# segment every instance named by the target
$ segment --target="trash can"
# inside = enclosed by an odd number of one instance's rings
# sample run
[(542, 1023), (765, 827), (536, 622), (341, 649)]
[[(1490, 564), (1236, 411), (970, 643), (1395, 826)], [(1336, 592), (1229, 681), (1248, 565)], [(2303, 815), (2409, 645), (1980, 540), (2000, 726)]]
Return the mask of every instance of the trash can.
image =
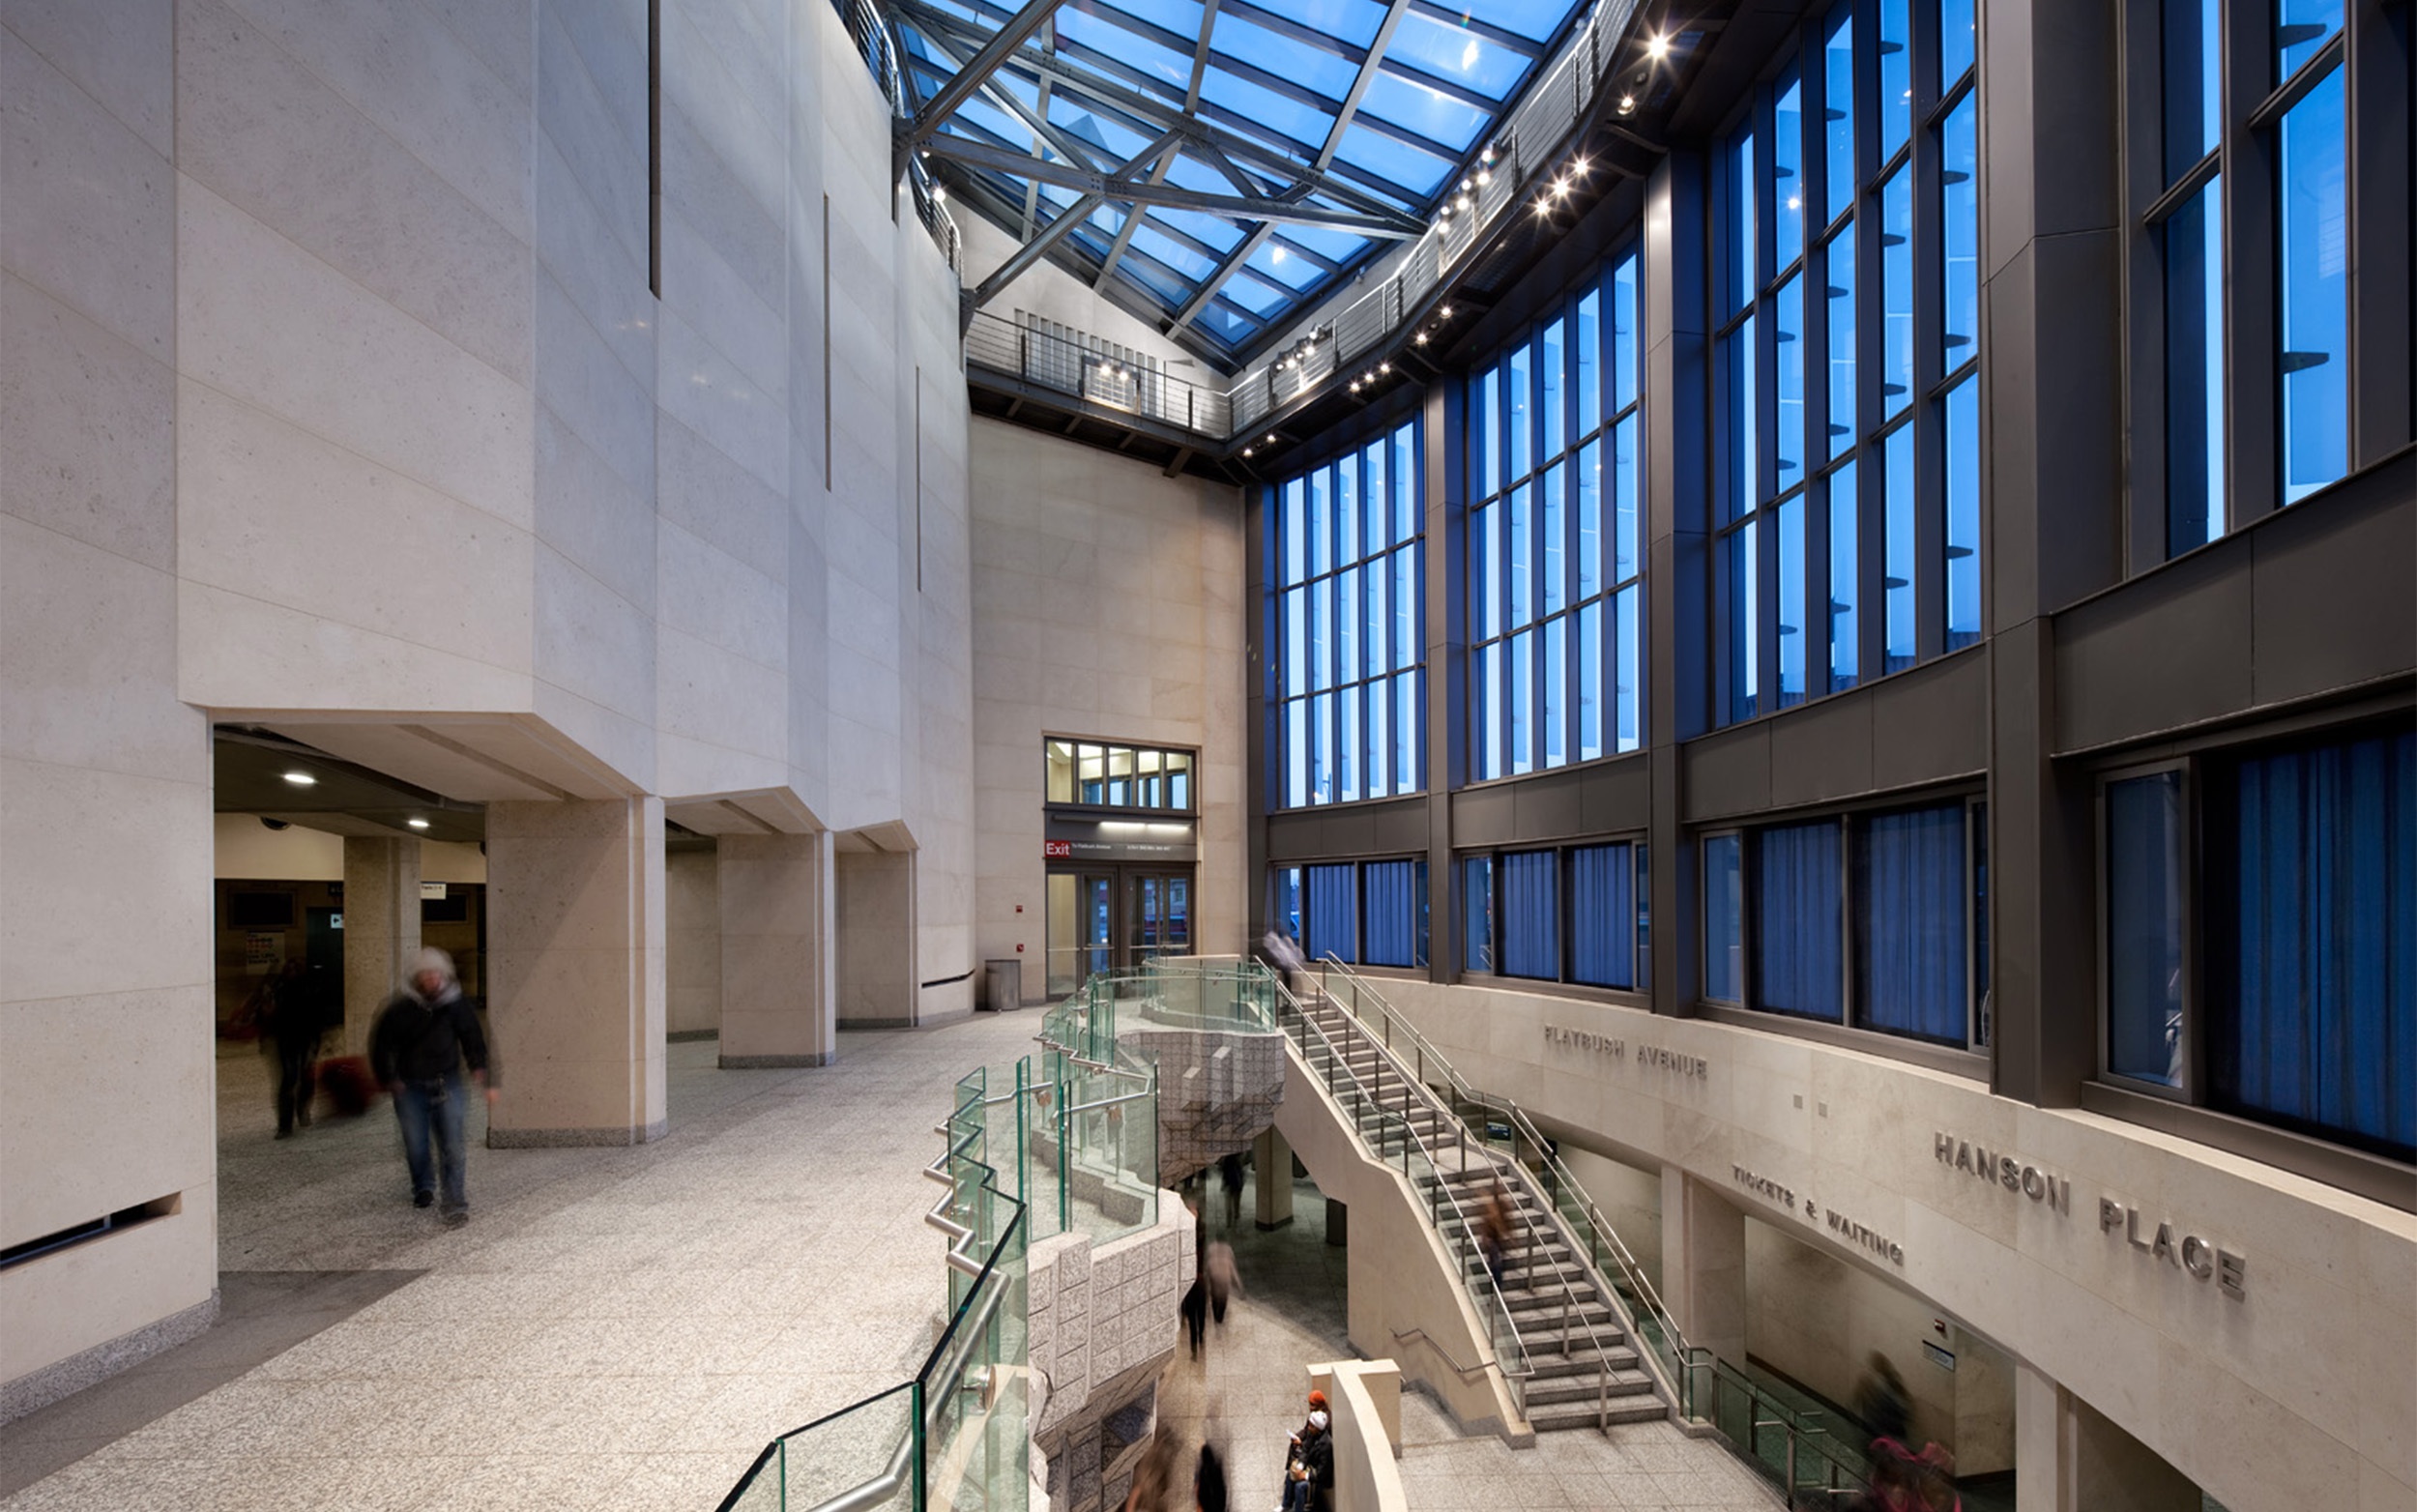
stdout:
[(986, 976), (987, 996), (983, 1005), (989, 1011), (1005, 1011), (1019, 1008), (1022, 1004), (1020, 982), (1022, 962), (1018, 957), (988, 959)]

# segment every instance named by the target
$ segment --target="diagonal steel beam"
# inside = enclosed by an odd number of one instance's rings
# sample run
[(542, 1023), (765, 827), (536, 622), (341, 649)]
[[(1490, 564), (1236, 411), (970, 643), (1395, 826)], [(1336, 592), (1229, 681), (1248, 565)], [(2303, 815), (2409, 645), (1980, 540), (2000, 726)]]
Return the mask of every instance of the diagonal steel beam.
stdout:
[(1221, 0), (1204, 0), (1202, 17), (1189, 76), (1183, 108), (1187, 115), (1196, 115), (1210, 51), (1211, 39)]
[(1075, 164), (1035, 160), (1027, 155), (952, 135), (931, 137), (920, 150), (936, 157), (1010, 175), (1029, 176), (1107, 197), (1199, 211), (1213, 215), (1275, 222), (1326, 225), (1377, 240), (1409, 240), (1424, 234), (1426, 227), (1409, 218), (1395, 215), (1377, 217), (1275, 199), (1251, 199), (1111, 178)]
[[(1201, 22), (1195, 45), (1183, 109), (1186, 116), (1196, 116), (1209, 51), (1210, 43), (1220, 0), (1204, 0)], [(1114, 273), (1129, 246), (1142, 218), (1140, 206), (1128, 206), (1127, 214), (1092, 285), (1097, 290)], [(1176, 159), (1170, 157), (1162, 159), (1152, 171), (1151, 184), (1163, 184)], [(1247, 190), (1251, 188), (1236, 177), (1237, 186)], [(1217, 151), (1211, 144), (1203, 149), (1210, 154)]]
[[(1364, 63), (1368, 49), (1265, 9), (1247, 0), (1226, 0), (1226, 9), (1256, 25), (1356, 66)], [(1399, 58), (1384, 59), (1383, 72), (1492, 114), (1504, 110), (1505, 102), (1468, 86), (1433, 73)]]
[(931, 138), (946, 120), (989, 78), (996, 69), (1055, 13), (1062, 0), (1027, 0), (1023, 7), (1003, 23), (944, 87), (923, 105), (904, 133), (904, 146), (911, 149)]
[[(1383, 57), (1412, 0), (1390, 0), (1385, 15), (1368, 48), (1345, 100), (1341, 102), (1326, 140), (1312, 166), (1312, 173), (1324, 174), (1331, 162), (1382, 64)], [(1180, 330), (1199, 315), (1232, 276), (1274, 232), (1276, 221), (1265, 218), (1234, 250), (1202, 285), (1191, 301), (1177, 315), (1173, 328)]]
[[(1179, 147), (1184, 138), (1182, 131), (1171, 129), (1123, 163), (1104, 181), (1101, 189), (1089, 193), (1065, 210), (985, 278), (962, 303), (961, 327), (970, 324), (973, 313), (1039, 261), (1055, 244), (1109, 201), (1111, 188), (1127, 184), (1146, 165), (1153, 166)], [(1134, 218), (1128, 212), (1127, 224)]]

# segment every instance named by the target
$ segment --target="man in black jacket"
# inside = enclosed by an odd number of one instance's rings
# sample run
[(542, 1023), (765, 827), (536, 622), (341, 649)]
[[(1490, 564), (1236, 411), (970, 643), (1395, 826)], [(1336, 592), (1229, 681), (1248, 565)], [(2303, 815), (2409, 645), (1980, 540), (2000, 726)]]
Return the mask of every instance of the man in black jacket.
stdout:
[(451, 1226), (467, 1222), (464, 1063), (492, 1105), (497, 1093), (487, 1078), (487, 1047), (477, 1016), (462, 995), (451, 957), (439, 948), (421, 950), (408, 989), (393, 998), (382, 1009), (371, 1032), (370, 1057), (375, 1076), (391, 1090), (402, 1135), (417, 1207), (427, 1207), (437, 1195), (438, 1174), (431, 1164), (430, 1141), (433, 1134), (441, 1173), (444, 1220)]

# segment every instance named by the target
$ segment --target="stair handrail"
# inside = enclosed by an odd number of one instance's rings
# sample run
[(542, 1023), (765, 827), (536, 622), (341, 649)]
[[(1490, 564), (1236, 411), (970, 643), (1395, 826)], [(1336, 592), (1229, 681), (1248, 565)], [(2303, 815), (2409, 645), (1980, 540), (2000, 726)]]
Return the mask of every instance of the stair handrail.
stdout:
[[(1597, 1425), (1599, 1429), (1608, 1429), (1612, 1366), (1608, 1344), (1586, 1314), (1585, 1305), (1567, 1276), (1560, 1274), (1558, 1265), (1553, 1278), (1559, 1286), (1562, 1306), (1559, 1326), (1563, 1360), (1570, 1358), (1571, 1326), (1573, 1323), (1584, 1331), (1588, 1345), (1593, 1349), (1597, 1365)], [(1532, 1286), (1534, 1257), (1544, 1248), (1535, 1230), (1535, 1223), (1522, 1211), (1515, 1216), (1524, 1236), (1524, 1252), (1529, 1257), (1528, 1268), (1531, 1291), (1541, 1291)], [(1366, 1019), (1339, 1001), (1325, 984), (1326, 978), (1322, 971), (1320, 992), (1360, 1025), (1364, 1033), (1366, 1030)], [(1440, 1108), (1442, 1113), (1460, 1126), (1460, 1144), (1462, 1151), (1462, 1167), (1464, 1171), (1471, 1170), (1467, 1154), (1466, 1125), (1455, 1109)], [(1606, 1286), (1598, 1288), (1608, 1311), (1629, 1323), (1612, 1289)], [(1452, 1077), (1457, 1090), (1466, 1086), (1451, 1069), (1447, 1062), (1418, 1034), (1418, 1041), (1433, 1057), (1434, 1061)], [(1422, 1078), (1413, 1078), (1410, 1088), (1411, 1096), (1433, 1098)], [(1664, 1393), (1665, 1402), (1675, 1407), (1680, 1399), (1674, 1390)], [(1389, 1020), (1398, 1016), (1379, 998), (1378, 1003)], [(1516, 1334), (1519, 1326), (1505, 1305), (1505, 1318)], [(1641, 1362), (1645, 1359), (1650, 1350), (1642, 1348), (1636, 1352)], [(1661, 1373), (1648, 1370), (1648, 1374), (1659, 1383), (1664, 1382)], [(1638, 1337), (1632, 1323), (1626, 1330), (1630, 1338)], [(1417, 1032), (1403, 1020), (1403, 1027), (1415, 1036)], [(1573, 1240), (1569, 1246), (1574, 1257), (1578, 1252), (1578, 1246)], [(1554, 1210), (1549, 1200), (1543, 1203), (1548, 1211)], [(1357, 978), (1345, 968), (1346, 973), (1356, 984)], [(1498, 1169), (1495, 1178), (1501, 1179)], [(1522, 1409), (1524, 1414), (1525, 1405), (1523, 1392)], [(1322, 967), (1327, 963), (1321, 961), (1318, 965)], [(1515, 1152), (1512, 1165), (1517, 1164)], [(1389, 1042), (1384, 1048), (1390, 1053)], [(1524, 1338), (1521, 1347), (1527, 1348)]]
[[(1327, 988), (1325, 995), (1366, 1025), (1363, 1003), (1374, 1003), (1386, 1049), (1401, 1057), (1393, 1042), (1398, 1035), (1410, 1046), (1416, 1061), (1416, 1080), (1425, 1085), (1429, 1068), (1441, 1072), (1455, 1098), (1491, 1113), (1500, 1111), (1515, 1132), (1510, 1163), (1520, 1165), (1516, 1140), (1525, 1138), (1556, 1183), (1581, 1197), (1590, 1243), (1587, 1253), (1608, 1255), (1635, 1298), (1633, 1302), (1615, 1286), (1605, 1287), (1608, 1301), (1622, 1317), (1630, 1337), (1639, 1343), (1638, 1357), (1666, 1392), (1666, 1399), (1684, 1415), (1688, 1412), (1685, 1373), (1689, 1366), (1689, 1346), (1681, 1330), (1634, 1256), (1526, 1112), (1513, 1099), (1480, 1090), (1467, 1081), (1433, 1043), (1347, 963), (1330, 954), (1311, 964), (1324, 981), (1338, 974), (1351, 988), (1348, 1002)], [(1567, 1218), (1549, 1190), (1538, 1194), (1557, 1218)], [(1658, 1340), (1648, 1335), (1645, 1322), (1661, 1333)]]
[[(1404, 1145), (1403, 1175), (1410, 1178), (1409, 1154), (1414, 1147), (1429, 1172), (1437, 1175), (1428, 1216), (1460, 1276), (1461, 1286), (1475, 1303), (1481, 1319), (1489, 1323), (1487, 1347), (1525, 1418), (1525, 1381), (1532, 1376), (1532, 1367), (1508, 1307), (1490, 1270), (1480, 1267), (1483, 1289), (1467, 1272), (1467, 1259), (1456, 1250), (1435, 1207), (1447, 1205), (1465, 1236), (1476, 1232), (1447, 1183), (1443, 1182), (1428, 1146), (1375, 1090), (1367, 1087), (1350, 1066), (1348, 1058), (1303, 1007), (1283, 979), (1269, 974), (1280, 1030), (1287, 1016), (1304, 1030), (1300, 1052), (1305, 1064), (1309, 1061), (1306, 1035), (1314, 1033), (1329, 1059), (1325, 1082), (1328, 1092), (1337, 1093), (1333, 1073), (1338, 1071), (1370, 1110), (1398, 1125)], [(1522, 1357), (1515, 1366), (1501, 1362), (1500, 1346), (1494, 1340), (1491, 1318), (1486, 1317), (1488, 1298), (1502, 1329), (1519, 1349)], [(1367, 1139), (1354, 1109), (1350, 1111), (1355, 1137), (1365, 1146)], [(1386, 1164), (1381, 1145), (1371, 1150), (1381, 1164)], [(1411, 1181), (1413, 1198), (1417, 1196), (1415, 1180)]]

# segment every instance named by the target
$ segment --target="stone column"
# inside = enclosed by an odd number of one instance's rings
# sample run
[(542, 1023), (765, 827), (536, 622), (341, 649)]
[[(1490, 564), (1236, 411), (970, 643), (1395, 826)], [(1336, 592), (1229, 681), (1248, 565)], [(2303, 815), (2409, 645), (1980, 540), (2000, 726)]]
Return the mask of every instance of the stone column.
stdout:
[(1256, 1226), (1262, 1231), (1273, 1230), (1289, 1225), (1293, 1219), (1293, 1149), (1283, 1135), (1271, 1126), (1255, 1139), (1253, 1150)]
[(1711, 1187), (1673, 1165), (1663, 1171), (1663, 1296), (1688, 1342), (1740, 1367), (1746, 1357), (1745, 1214)]
[(344, 888), (343, 903), (344, 1043), (349, 1054), (365, 1052), (372, 1021), (381, 1006), (401, 985), (422, 944), (420, 886), (422, 847), (418, 838), (346, 837), (343, 841)]
[(658, 798), (594, 801), (493, 803), (486, 810), (491, 1024), (502, 1097), (490, 1121), (489, 1144), (495, 1148), (643, 1143), (660, 1137), (665, 1127), (664, 814)]
[(718, 842), (721, 1008), (720, 1064), (724, 1067), (818, 1066), (835, 1060), (834, 953), (831, 947), (831, 836), (824, 831), (808, 834), (724, 835)]
[(863, 1027), (910, 1027), (917, 1021), (917, 999), (914, 853), (859, 851), (837, 854), (832, 862), (835, 969), (836, 1021)]
[(2015, 1385), (2017, 1425), (2017, 1512), (2199, 1512), (2203, 1503), (2199, 1488), (2148, 1447), (2034, 1368), (2018, 1363)]

